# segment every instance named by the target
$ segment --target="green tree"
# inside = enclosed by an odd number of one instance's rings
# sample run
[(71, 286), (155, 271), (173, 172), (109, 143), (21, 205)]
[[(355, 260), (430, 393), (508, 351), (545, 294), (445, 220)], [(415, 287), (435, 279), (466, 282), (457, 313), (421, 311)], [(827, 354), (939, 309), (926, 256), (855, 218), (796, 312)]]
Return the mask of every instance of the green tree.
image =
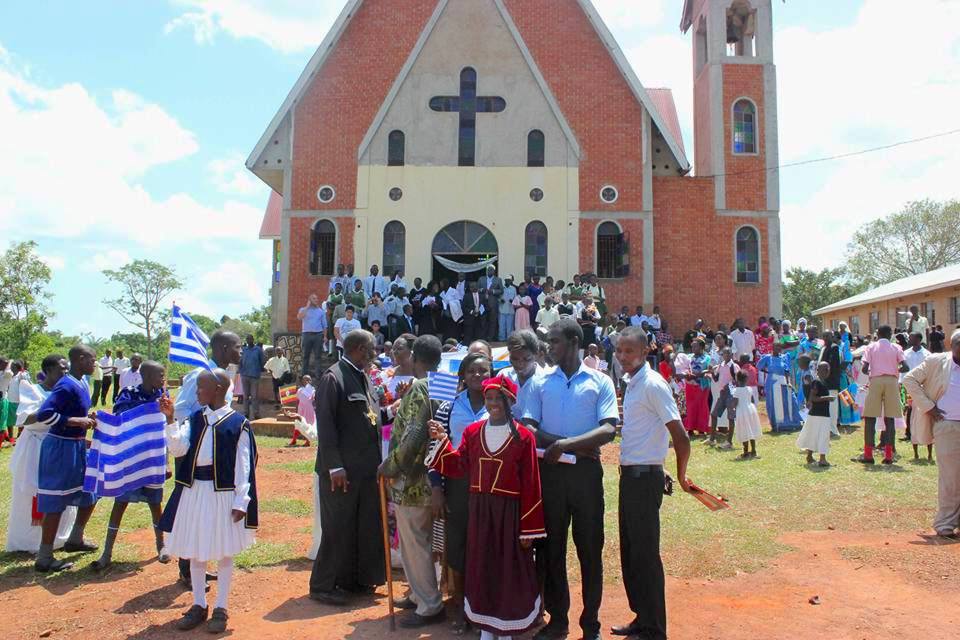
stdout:
[(241, 316), (240, 319), (249, 323), (255, 327), (254, 335), (257, 343), (272, 344), (271, 315), (271, 308), (269, 304), (255, 308), (251, 311)]
[(921, 200), (908, 203), (903, 209), (885, 218), (873, 221), (857, 232), (847, 248), (846, 273), (854, 280), (872, 287), (960, 262), (960, 200), (941, 201)]
[(162, 314), (161, 303), (179, 287), (180, 283), (174, 270), (156, 262), (138, 259), (116, 270), (108, 270), (102, 271), (108, 280), (121, 286), (122, 292), (118, 298), (103, 300), (105, 304), (117, 312), (130, 324), (144, 331), (146, 335), (146, 356), (153, 359), (154, 334), (157, 323), (162, 323)]
[(13, 243), (0, 258), (0, 351), (6, 354), (20, 354), (26, 349), (34, 335), (43, 331), (51, 314), (45, 303), (51, 296), (46, 289), (52, 277), (51, 268), (36, 255), (37, 244), (32, 241)]
[(784, 317), (796, 320), (802, 317), (810, 319), (813, 311), (859, 293), (864, 287), (847, 281), (845, 271), (841, 268), (829, 268), (816, 272), (798, 267), (793, 267), (787, 270), (783, 290), (783, 301)]

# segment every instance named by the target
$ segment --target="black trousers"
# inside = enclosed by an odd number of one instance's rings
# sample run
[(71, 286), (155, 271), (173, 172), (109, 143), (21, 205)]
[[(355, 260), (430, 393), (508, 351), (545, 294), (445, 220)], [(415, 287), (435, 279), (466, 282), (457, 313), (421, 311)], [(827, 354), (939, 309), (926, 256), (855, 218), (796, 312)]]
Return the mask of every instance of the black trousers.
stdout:
[(101, 392), (100, 405), (107, 405), (107, 398), (108, 398), (112, 380), (114, 376), (105, 374), (102, 379)]
[(101, 380), (93, 380), (93, 387), (91, 395), (91, 400), (93, 405), (97, 405), (100, 395), (102, 383)]
[(112, 399), (113, 403), (115, 403), (118, 395), (121, 390), (120, 383), (120, 378), (119, 374), (113, 374), (113, 386)]
[(664, 470), (660, 469), (634, 475), (626, 474), (620, 476), (619, 509), (619, 528), (621, 560), (623, 581), (630, 608), (635, 614), (635, 624), (641, 630), (640, 637), (652, 640), (667, 640), (664, 570), (660, 554), (660, 522), (659, 511), (663, 500), (664, 480)]
[(310, 578), (310, 593), (330, 592), (337, 587), (349, 589), (359, 586), (381, 585), (386, 583), (377, 476), (366, 478), (351, 477), (348, 472), (349, 486), (345, 493), (341, 491), (332, 492), (329, 473), (320, 474), (319, 482), (322, 535), (319, 549)]
[(538, 569), (543, 577), (545, 610), (550, 614), (550, 624), (565, 627), (569, 624), (568, 615), (570, 600), (566, 561), (568, 533), (572, 522), (573, 538), (581, 570), (583, 610), (579, 623), (586, 636), (600, 631), (599, 614), (603, 591), (604, 501), (602, 465), (596, 460), (580, 458), (576, 464), (540, 464), (542, 496), (547, 535), (543, 553), (537, 555)]

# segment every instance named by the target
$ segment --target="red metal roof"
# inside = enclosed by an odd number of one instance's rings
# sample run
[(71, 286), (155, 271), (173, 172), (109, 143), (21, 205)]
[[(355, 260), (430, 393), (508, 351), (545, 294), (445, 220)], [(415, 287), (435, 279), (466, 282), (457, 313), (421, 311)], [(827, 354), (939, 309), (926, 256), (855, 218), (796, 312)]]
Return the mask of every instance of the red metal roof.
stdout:
[(646, 88), (647, 92), (655, 107), (662, 117), (671, 135), (680, 147), (682, 152), (686, 154), (676, 106), (671, 89), (667, 88)]
[(259, 239), (280, 239), (281, 233), (281, 218), (283, 197), (271, 189), (269, 198), (259, 234)]

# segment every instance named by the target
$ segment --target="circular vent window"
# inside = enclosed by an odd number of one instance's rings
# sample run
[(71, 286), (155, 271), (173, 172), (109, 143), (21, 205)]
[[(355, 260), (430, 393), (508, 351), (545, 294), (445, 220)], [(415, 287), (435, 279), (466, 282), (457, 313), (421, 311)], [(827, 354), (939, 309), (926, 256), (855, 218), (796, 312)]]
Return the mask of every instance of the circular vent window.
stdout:
[(399, 201), (403, 196), (402, 188), (395, 187), (389, 190), (389, 196), (392, 201)]
[(619, 195), (617, 189), (612, 186), (608, 185), (601, 188), (600, 196), (603, 202), (610, 204), (615, 203), (618, 199)]
[(540, 202), (544, 197), (544, 193), (542, 189), (538, 188), (535, 188), (530, 191), (530, 197), (532, 201), (536, 202)]
[(317, 194), (318, 200), (322, 203), (328, 203), (334, 200), (336, 194), (333, 186), (326, 185), (319, 188)]

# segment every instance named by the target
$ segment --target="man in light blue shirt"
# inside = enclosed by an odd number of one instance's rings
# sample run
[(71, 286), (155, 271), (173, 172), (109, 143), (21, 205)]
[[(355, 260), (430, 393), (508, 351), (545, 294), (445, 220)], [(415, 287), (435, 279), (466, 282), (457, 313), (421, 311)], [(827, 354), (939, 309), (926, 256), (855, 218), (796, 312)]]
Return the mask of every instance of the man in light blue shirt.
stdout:
[[(546, 449), (540, 467), (543, 505), (547, 532), (545, 560), (546, 576), (543, 604), (550, 615), (550, 623), (534, 636), (535, 640), (553, 640), (567, 637), (570, 600), (566, 566), (567, 536), (571, 521), (582, 575), (583, 608), (580, 623), (585, 640), (598, 640), (600, 636), (599, 610), (603, 590), (604, 503), (603, 472), (599, 457), (599, 448), (613, 440), (619, 417), (616, 395), (612, 381), (605, 373), (584, 366), (579, 355), (583, 342), (583, 331), (574, 318), (564, 318), (553, 324), (548, 333), (550, 355), (557, 366), (536, 379), (524, 412), (524, 421), (535, 431), (538, 448)], [(559, 463), (563, 453), (576, 454), (576, 464)]]
[(690, 491), (690, 480), (685, 476), (691, 447), (688, 436), (682, 425), (679, 411), (668, 383), (646, 363), (649, 347), (646, 334), (639, 327), (629, 327), (620, 332), (615, 355), (627, 373), (623, 405), (624, 417), (622, 430), (619, 517), (619, 529), (623, 580), (630, 607), (636, 617), (628, 624), (611, 630), (616, 635), (666, 640), (667, 630), (663, 565), (659, 550), (660, 528), (659, 511), (662, 501), (665, 480), (663, 465), (672, 437), (677, 459), (677, 478), (684, 491)]
[(320, 360), (328, 325), (326, 310), (316, 294), (310, 294), (307, 305), (299, 309), (297, 317), (301, 320), (302, 325), (301, 334), (301, 344), (303, 356), (301, 374), (317, 374), (313, 369)]

